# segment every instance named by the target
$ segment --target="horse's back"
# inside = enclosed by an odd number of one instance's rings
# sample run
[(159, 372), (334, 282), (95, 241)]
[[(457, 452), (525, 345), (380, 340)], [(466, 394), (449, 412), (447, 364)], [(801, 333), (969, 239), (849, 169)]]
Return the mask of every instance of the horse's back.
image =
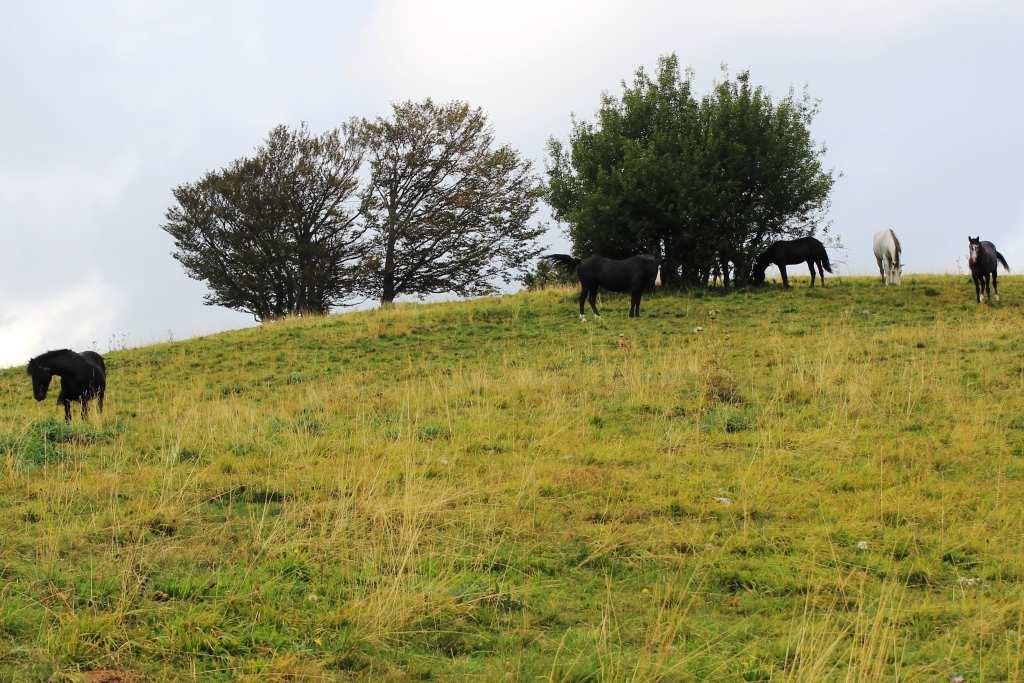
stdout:
[(654, 256), (647, 254), (642, 254), (622, 259), (612, 259), (597, 255), (593, 255), (582, 262), (578, 270), (581, 281), (585, 286), (600, 286), (610, 290), (623, 292), (632, 290), (636, 286), (637, 281), (655, 277), (657, 268), (657, 260)]
[(807, 236), (791, 240), (783, 240), (773, 243), (766, 253), (771, 256), (775, 264), (794, 265), (803, 262), (810, 258), (818, 258), (825, 253), (824, 245), (814, 237)]
[(873, 241), (873, 247), (876, 258), (881, 259), (888, 255), (894, 256), (898, 251), (895, 235), (891, 229), (887, 229), (875, 233)]

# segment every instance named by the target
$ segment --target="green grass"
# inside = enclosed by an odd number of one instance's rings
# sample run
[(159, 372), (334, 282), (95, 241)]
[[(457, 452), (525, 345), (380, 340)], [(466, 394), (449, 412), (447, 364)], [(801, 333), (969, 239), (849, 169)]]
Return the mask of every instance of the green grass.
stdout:
[(130, 672), (149, 679), (241, 679), (718, 680), (949, 680), (1022, 680), (1024, 670), (1024, 279), (1005, 278), (1003, 304), (978, 307), (966, 277), (908, 277), (898, 290), (867, 279), (831, 278), (827, 287), (650, 297), (639, 320), (626, 319), (627, 300), (604, 297), (605, 319), (578, 323), (570, 290), (280, 322), (258, 328), (110, 354), (107, 414), (66, 428), (52, 400), (36, 405), (23, 367), (0, 372), (0, 680), (81, 679), (97, 669)]

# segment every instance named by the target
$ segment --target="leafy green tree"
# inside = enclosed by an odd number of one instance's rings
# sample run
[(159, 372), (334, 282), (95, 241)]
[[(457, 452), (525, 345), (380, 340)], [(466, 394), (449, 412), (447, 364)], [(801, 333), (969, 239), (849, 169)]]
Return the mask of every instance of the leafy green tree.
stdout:
[(394, 104), (391, 118), (359, 122), (359, 137), (370, 162), (369, 181), (362, 194), (362, 214), (373, 235), (366, 271), (366, 290), (386, 305), (399, 296), (451, 292), (462, 295), (479, 295), (496, 291), (495, 280), (512, 281), (540, 251), (534, 243), (545, 227), (530, 222), (544, 191), (543, 182), (533, 173), (532, 164), (509, 146), (496, 146), (484, 112), (459, 101), (439, 105), (429, 100)]
[(557, 219), (566, 223), (577, 254), (622, 257), (641, 252), (657, 253), (664, 259), (663, 276), (668, 283), (705, 284), (714, 271), (746, 280), (753, 255), (775, 238), (810, 234), (822, 226), (834, 175), (821, 167), (824, 148), (816, 145), (808, 132), (818, 105), (805, 94), (775, 101), (760, 87), (751, 86), (748, 72), (724, 79), (699, 101), (693, 94), (693, 73), (681, 74), (675, 54), (660, 58), (655, 79), (640, 68), (619, 97), (603, 95), (595, 122), (574, 121), (567, 145), (553, 137), (548, 144), (548, 200)]
[(314, 137), (304, 124), (294, 130), (284, 126), (275, 127), (251, 157), (240, 158), (219, 171), (208, 172), (201, 180), (177, 186), (172, 192), (177, 203), (168, 210), (163, 228), (175, 240), (175, 257), (193, 279), (205, 281), (210, 290), (204, 303), (249, 312), (259, 321), (296, 313), (324, 313), (349, 301), (359, 282), (360, 262), (367, 250), (366, 229), (359, 224), (357, 194), (361, 153), (344, 127)]

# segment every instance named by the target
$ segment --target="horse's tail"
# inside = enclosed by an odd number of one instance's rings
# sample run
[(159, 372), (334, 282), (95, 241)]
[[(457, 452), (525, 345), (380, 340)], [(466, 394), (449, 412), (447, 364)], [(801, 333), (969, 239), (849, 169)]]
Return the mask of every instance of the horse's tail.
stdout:
[(996, 250), (996, 256), (998, 260), (1003, 266), (1007, 272), (1011, 271), (1003, 255)]
[(895, 245), (895, 253), (896, 263), (898, 266), (901, 262), (901, 245), (894, 231), (890, 227), (889, 231)]
[(542, 259), (550, 261), (555, 264), (570, 269), (574, 270), (580, 265), (581, 260), (570, 255), (566, 254), (549, 254), (541, 257)]
[(827, 252), (827, 251), (822, 244), (820, 258), (821, 264), (825, 271), (832, 273), (832, 269)]

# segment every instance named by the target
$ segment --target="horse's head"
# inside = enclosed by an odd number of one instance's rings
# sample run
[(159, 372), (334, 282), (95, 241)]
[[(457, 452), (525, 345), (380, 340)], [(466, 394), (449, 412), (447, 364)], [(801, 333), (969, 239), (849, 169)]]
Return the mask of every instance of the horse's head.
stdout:
[(972, 264), (976, 262), (980, 249), (980, 236), (976, 237), (969, 237), (969, 262)]
[(752, 266), (749, 277), (749, 283), (756, 285), (761, 285), (765, 284), (767, 265), (763, 255), (757, 259)]
[(42, 401), (46, 398), (50, 382), (54, 373), (50, 369), (43, 366), (36, 361), (36, 359), (31, 359), (28, 364), (27, 373), (31, 376), (33, 384), (33, 392), (34, 398), (38, 401)]

